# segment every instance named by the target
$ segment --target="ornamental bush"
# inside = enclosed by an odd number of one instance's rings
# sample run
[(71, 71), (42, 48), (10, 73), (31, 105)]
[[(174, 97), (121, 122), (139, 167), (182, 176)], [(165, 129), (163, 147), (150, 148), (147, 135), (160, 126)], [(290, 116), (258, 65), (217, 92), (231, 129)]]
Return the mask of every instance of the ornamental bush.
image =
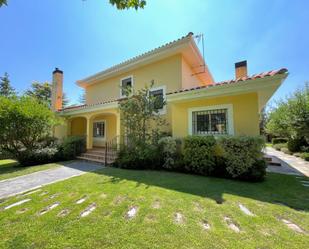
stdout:
[(297, 137), (289, 139), (287, 143), (287, 147), (289, 150), (289, 151), (293, 152), (297, 152), (301, 151), (301, 149), (302, 147), (307, 145), (306, 141), (304, 137)]
[(184, 139), (183, 160), (185, 170), (196, 174), (209, 175), (213, 172), (216, 162), (215, 154), (216, 142), (215, 138), (212, 136), (190, 136)]
[(250, 170), (257, 161), (262, 159), (263, 155), (262, 150), (265, 144), (263, 137), (243, 136), (226, 136), (219, 138), (218, 143), (222, 147), (223, 151), (223, 158), (226, 165), (226, 170), (232, 178), (236, 178), (250, 171)]
[(278, 144), (287, 143), (288, 141), (288, 139), (286, 138), (273, 138), (272, 140), (272, 144)]
[(57, 155), (58, 159), (65, 160), (70, 160), (76, 158), (76, 156), (78, 156), (82, 153), (86, 151), (86, 138), (83, 136), (72, 136), (65, 138), (62, 143), (58, 146), (58, 151)]
[(279, 151), (281, 151), (282, 148), (287, 148), (287, 143), (280, 143), (273, 145), (273, 148)]

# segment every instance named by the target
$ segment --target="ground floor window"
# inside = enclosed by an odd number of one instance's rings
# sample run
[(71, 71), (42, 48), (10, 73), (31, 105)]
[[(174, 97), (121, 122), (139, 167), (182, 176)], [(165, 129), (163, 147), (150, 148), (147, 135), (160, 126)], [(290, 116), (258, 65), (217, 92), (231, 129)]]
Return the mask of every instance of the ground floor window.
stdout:
[(97, 121), (93, 123), (93, 137), (100, 138), (104, 138), (105, 136), (105, 121)]
[(221, 106), (206, 107), (194, 108), (190, 109), (189, 114), (189, 135), (218, 135), (233, 134), (232, 110), (232, 105), (223, 105)]

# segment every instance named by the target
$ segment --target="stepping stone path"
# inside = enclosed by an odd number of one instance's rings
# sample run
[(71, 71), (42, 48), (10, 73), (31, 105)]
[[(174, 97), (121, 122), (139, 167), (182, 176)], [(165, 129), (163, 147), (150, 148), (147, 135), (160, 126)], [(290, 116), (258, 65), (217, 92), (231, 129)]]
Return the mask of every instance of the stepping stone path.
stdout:
[(128, 212), (127, 212), (125, 217), (127, 218), (125, 219), (131, 219), (135, 217), (138, 211), (138, 207), (134, 206), (135, 207), (131, 207)]
[(184, 218), (182, 214), (178, 212), (176, 212), (174, 216), (174, 221), (178, 224), (183, 224), (184, 222)]
[(224, 219), (230, 229), (237, 233), (241, 232), (240, 231), (240, 228), (234, 223), (233, 222), (231, 219), (232, 218), (226, 217), (224, 217)]
[(290, 221), (285, 219), (281, 219), (282, 222), (288, 226), (288, 228), (289, 228), (296, 232), (301, 233), (305, 233), (305, 231), (297, 225)]
[(254, 216), (254, 215), (248, 208), (241, 204), (239, 204), (239, 208), (240, 208), (242, 212), (249, 216)]
[(160, 202), (158, 199), (154, 201), (152, 205), (152, 208), (155, 209), (159, 209), (161, 206)]
[(59, 217), (64, 217), (70, 213), (70, 210), (69, 209), (65, 209), (61, 211), (56, 215)]
[(49, 193), (46, 191), (42, 192), (39, 196), (43, 196)]
[(39, 212), (39, 215), (43, 215), (46, 214), (46, 213), (60, 205), (60, 203), (59, 202), (55, 202), (57, 203), (52, 204), (49, 206), (45, 208)]
[(114, 205), (118, 205), (122, 203), (123, 201), (127, 199), (127, 197), (123, 196), (119, 196), (115, 197), (115, 198), (113, 202)]
[(42, 189), (38, 189), (31, 191), (23, 194), (23, 196), (31, 195), (32, 194), (42, 191)]
[(202, 212), (203, 210), (203, 209), (202, 205), (198, 202), (194, 202), (194, 207), (195, 205), (194, 209), (199, 212)]
[(84, 202), (87, 198), (87, 196), (83, 196), (82, 198), (76, 201), (76, 204), (80, 204)]
[(16, 206), (18, 206), (25, 203), (30, 201), (32, 199), (25, 199), (20, 201), (19, 201), (8, 206), (4, 207), (4, 210), (6, 210)]
[(21, 214), (26, 212), (30, 209), (26, 208), (21, 209), (16, 211), (17, 214)]
[(96, 203), (93, 203), (87, 207), (80, 215), (80, 217), (85, 217), (87, 216), (96, 209)]
[(61, 193), (56, 193), (52, 195), (47, 199), (53, 199), (59, 196), (60, 194)]
[(202, 228), (205, 230), (209, 230), (210, 228), (210, 226), (207, 221), (203, 220), (201, 223)]

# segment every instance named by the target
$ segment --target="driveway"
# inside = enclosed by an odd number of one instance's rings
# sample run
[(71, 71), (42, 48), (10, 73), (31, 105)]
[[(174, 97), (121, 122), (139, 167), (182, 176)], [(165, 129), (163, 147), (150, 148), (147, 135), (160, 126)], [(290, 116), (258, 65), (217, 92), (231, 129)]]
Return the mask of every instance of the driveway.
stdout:
[(77, 176), (93, 171), (103, 168), (102, 165), (81, 161), (78, 161), (53, 169), (46, 170), (33, 173), (26, 175), (0, 181), (0, 199), (18, 194), (49, 184), (67, 179), (72, 177)]

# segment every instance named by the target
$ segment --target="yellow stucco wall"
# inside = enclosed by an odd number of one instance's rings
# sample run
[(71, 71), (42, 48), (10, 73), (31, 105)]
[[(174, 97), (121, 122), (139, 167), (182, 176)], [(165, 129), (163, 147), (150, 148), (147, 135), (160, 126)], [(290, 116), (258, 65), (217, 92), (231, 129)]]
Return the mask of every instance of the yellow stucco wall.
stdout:
[(236, 95), (234, 96), (220, 97), (208, 99), (204, 99), (179, 103), (172, 104), (172, 132), (174, 137), (184, 137), (188, 135), (189, 124), (188, 123), (188, 110), (189, 108), (210, 106), (226, 104), (233, 104), (233, 112), (234, 134), (237, 135), (259, 135), (259, 125), (258, 102), (258, 98), (257, 93), (249, 93), (251, 94)]
[(146, 85), (150, 85), (152, 80), (154, 81), (154, 87), (166, 85), (166, 91), (168, 92), (177, 90), (181, 88), (182, 76), (181, 72), (182, 64), (182, 57), (180, 54), (165, 59), (152, 64), (141, 67), (137, 69), (103, 81), (87, 87), (86, 90), (86, 100), (87, 104), (92, 104), (97, 103), (108, 100), (120, 98), (120, 80), (125, 77), (129, 76), (133, 76), (133, 81), (134, 89), (137, 90), (142, 88)]
[(100, 121), (104, 120), (105, 122), (106, 128), (105, 126), (106, 131), (106, 135), (105, 139), (97, 139), (93, 138), (93, 146), (104, 146), (106, 140), (107, 141), (108, 141), (112, 139), (116, 136), (116, 124), (116, 116), (114, 115), (98, 115), (100, 116), (96, 116), (93, 120), (93, 122)]
[(87, 127), (86, 119), (82, 117), (78, 117), (69, 121), (70, 123), (70, 135), (79, 136), (81, 136), (86, 135), (86, 125)]

